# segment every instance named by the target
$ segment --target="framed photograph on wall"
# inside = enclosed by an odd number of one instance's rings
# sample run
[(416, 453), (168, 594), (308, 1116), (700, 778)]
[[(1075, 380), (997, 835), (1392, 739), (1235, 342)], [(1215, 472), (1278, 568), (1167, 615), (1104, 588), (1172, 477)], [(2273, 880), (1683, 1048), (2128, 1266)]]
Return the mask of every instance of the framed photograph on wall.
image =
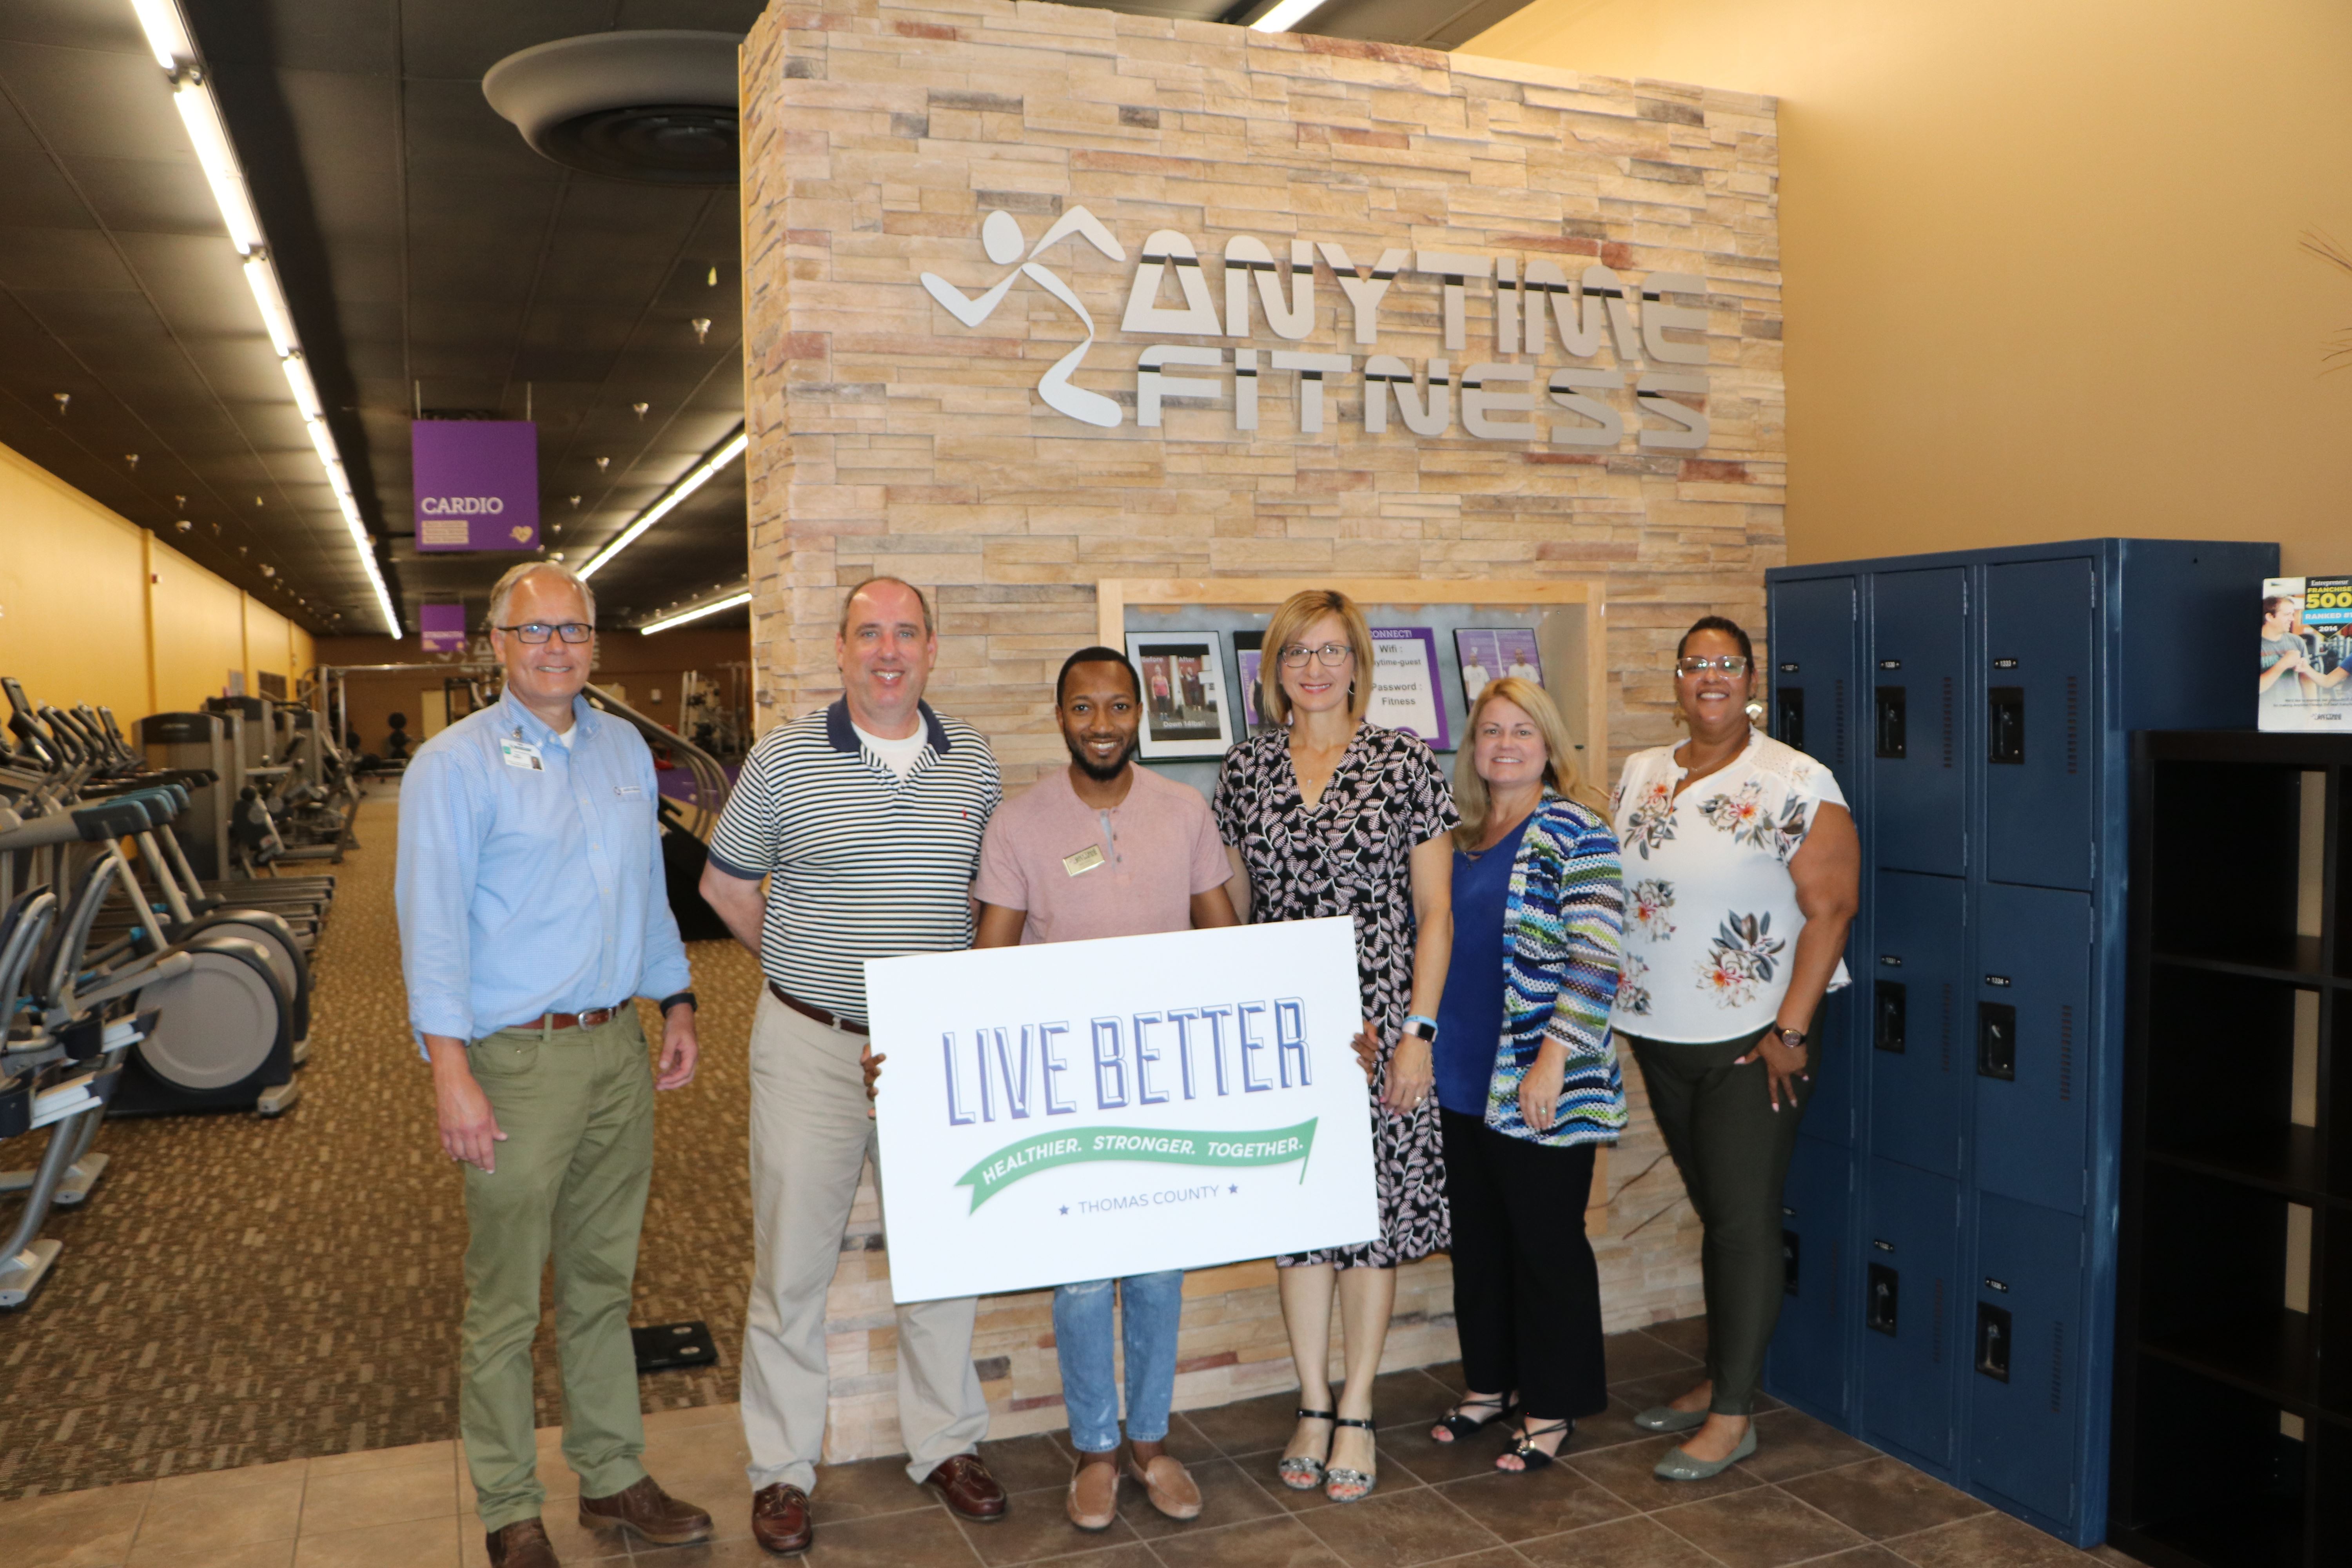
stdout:
[(1141, 679), (1145, 708), (1139, 754), (1148, 761), (1221, 758), (1236, 738), (1232, 702), (1225, 689), (1223, 635), (1213, 630), (1127, 635), (1127, 650)]
[(1433, 630), (1424, 627), (1370, 627), (1374, 658), (1372, 698), (1366, 717), (1371, 722), (1412, 732), (1436, 752), (1451, 750), (1450, 726), (1440, 692), (1437, 647)]
[(1507, 675), (1525, 679), (1541, 688), (1543, 681), (1539, 652), (1534, 628), (1523, 627), (1461, 628), (1454, 633), (1458, 658), (1465, 709), (1475, 703), (1487, 681)]
[(1259, 686), (1264, 634), (1263, 630), (1242, 630), (1231, 634), (1239, 679), (1235, 702), (1243, 717), (1245, 732), (1254, 733), (1265, 722), (1259, 707)]

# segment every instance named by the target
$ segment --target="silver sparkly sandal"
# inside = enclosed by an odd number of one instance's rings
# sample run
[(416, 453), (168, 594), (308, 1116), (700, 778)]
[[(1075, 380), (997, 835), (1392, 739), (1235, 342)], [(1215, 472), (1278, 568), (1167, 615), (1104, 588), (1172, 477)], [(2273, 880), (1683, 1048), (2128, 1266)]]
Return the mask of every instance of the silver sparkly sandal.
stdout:
[[(1308, 1456), (1294, 1456), (1282, 1458), (1277, 1465), (1277, 1476), (1287, 1489), (1298, 1491), (1314, 1490), (1324, 1482), (1326, 1460)], [(1336, 1412), (1298, 1407), (1294, 1414), (1299, 1420), (1311, 1419), (1337, 1422)]]
[[(1324, 1489), (1328, 1499), (1336, 1503), (1350, 1503), (1360, 1501), (1373, 1490), (1377, 1480), (1376, 1472), (1367, 1472), (1348, 1467), (1331, 1466), (1326, 1471)], [(1342, 1418), (1335, 1418), (1335, 1426), (1358, 1428), (1370, 1432), (1374, 1430), (1374, 1421), (1368, 1419)]]

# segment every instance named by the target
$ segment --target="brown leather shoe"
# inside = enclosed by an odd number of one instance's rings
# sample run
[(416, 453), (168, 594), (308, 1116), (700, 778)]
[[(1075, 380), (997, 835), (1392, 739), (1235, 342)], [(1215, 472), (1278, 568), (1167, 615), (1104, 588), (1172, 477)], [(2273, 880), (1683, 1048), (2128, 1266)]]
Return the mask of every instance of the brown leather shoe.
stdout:
[(492, 1568), (560, 1568), (559, 1562), (541, 1518), (535, 1516), (486, 1533), (487, 1552)]
[(1139, 1464), (1131, 1449), (1124, 1458), (1128, 1475), (1143, 1487), (1150, 1501), (1158, 1511), (1172, 1520), (1188, 1521), (1200, 1517), (1202, 1508), (1202, 1495), (1186, 1468), (1172, 1456), (1163, 1453), (1154, 1456), (1148, 1465)]
[(1106, 1530), (1116, 1521), (1119, 1472), (1115, 1456), (1107, 1455), (1082, 1455), (1069, 1484), (1066, 1504), (1067, 1516), (1074, 1526), (1088, 1532)]
[(648, 1475), (620, 1492), (602, 1499), (579, 1498), (579, 1518), (583, 1527), (631, 1533), (656, 1545), (677, 1545), (708, 1540), (714, 1531), (711, 1517), (699, 1508), (672, 1498)]
[(975, 1453), (955, 1455), (937, 1467), (926, 1479), (926, 1485), (936, 1489), (950, 1510), (960, 1517), (976, 1522), (992, 1522), (1003, 1519), (1007, 1510), (1007, 1496)]
[(814, 1528), (808, 1496), (798, 1487), (778, 1483), (757, 1490), (752, 1499), (752, 1534), (759, 1544), (772, 1554), (793, 1555), (806, 1552), (813, 1542)]

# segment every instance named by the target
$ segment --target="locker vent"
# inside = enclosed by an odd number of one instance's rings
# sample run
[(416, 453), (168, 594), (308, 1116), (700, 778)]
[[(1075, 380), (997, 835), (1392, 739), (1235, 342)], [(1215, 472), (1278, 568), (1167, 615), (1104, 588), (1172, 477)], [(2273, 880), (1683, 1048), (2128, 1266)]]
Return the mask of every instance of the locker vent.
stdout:
[(2060, 1022), (2059, 1093), (2062, 1102), (2071, 1100), (2072, 1078), (2073, 1008), (2069, 1004), (2060, 1006)]
[(2053, 1414), (2060, 1414), (2063, 1409), (2064, 1352), (2064, 1327), (2063, 1321), (2053, 1325), (2053, 1356), (2050, 1389), (2050, 1409)]
[(1939, 1277), (1933, 1282), (1930, 1338), (1931, 1363), (1940, 1365), (1942, 1360), (1945, 1310), (1945, 1281)]
[(2065, 679), (2064, 721), (2065, 725), (2064, 754), (2066, 773), (2071, 776), (2077, 774), (2079, 756), (2079, 678), (2070, 674)]
[(1840, 678), (1833, 681), (1833, 745), (1832, 766), (1843, 765), (1846, 759), (1846, 710), (1844, 681)]
[(1942, 714), (1942, 766), (1949, 770), (1954, 764), (1955, 721), (1954, 701), (1954, 683), (1951, 677), (1946, 675), (1941, 681)]
[(1951, 984), (1947, 981), (1941, 988), (1940, 1070), (1948, 1074), (1950, 1070), (1952, 1031), (1953, 993)]

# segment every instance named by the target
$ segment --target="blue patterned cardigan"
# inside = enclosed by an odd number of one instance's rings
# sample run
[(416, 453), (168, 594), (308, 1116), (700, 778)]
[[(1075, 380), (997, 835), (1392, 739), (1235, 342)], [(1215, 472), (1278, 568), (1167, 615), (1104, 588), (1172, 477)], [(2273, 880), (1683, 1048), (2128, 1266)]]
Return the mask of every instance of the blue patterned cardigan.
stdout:
[[(1486, 1124), (1507, 1136), (1550, 1146), (1614, 1142), (1627, 1122), (1626, 1102), (1609, 1019), (1619, 978), (1622, 899), (1618, 840), (1606, 819), (1564, 796), (1549, 793), (1528, 824), (1515, 858), (1505, 910), (1504, 1026), (1489, 1086)], [(1517, 1100), (1521, 1081), (1548, 1038), (1569, 1051), (1555, 1126), (1540, 1134), (1526, 1125)]]

